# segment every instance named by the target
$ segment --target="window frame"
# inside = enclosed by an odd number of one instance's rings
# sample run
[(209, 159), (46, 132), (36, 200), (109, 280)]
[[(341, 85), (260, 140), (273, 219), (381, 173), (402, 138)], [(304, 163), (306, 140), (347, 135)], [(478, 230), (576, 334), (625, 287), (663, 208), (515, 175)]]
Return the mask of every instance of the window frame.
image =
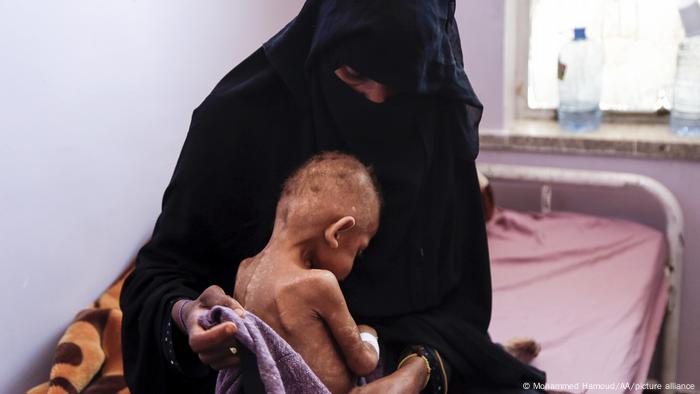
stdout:
[[(507, 126), (519, 120), (527, 120), (556, 121), (557, 117), (556, 109), (533, 109), (528, 106), (528, 69), (531, 17), (531, 0), (506, 0), (504, 14), (504, 33), (505, 37), (504, 50), (504, 86), (505, 90), (504, 94), (505, 122)], [(603, 111), (603, 123), (648, 124), (669, 124), (669, 111), (662, 109), (654, 113)]]

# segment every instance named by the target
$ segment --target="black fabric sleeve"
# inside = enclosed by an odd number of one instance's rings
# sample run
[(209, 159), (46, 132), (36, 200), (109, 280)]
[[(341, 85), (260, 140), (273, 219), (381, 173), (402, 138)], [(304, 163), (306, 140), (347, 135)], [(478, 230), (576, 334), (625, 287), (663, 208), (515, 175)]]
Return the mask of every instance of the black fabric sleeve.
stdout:
[(194, 299), (210, 285), (219, 285), (228, 294), (232, 294), (239, 261), (262, 250), (271, 233), (276, 203), (281, 183), (300, 160), (299, 146), (309, 145), (298, 133), (296, 109), (288, 91), (270, 67), (263, 50), (259, 49), (225, 76), (193, 114), (190, 127), (171, 180), (164, 194), (161, 213), (156, 223), (152, 238), (138, 253), (135, 270), (125, 282), (121, 296), (123, 313), (122, 342), (126, 382), (133, 393), (201, 393), (214, 392), (216, 373), (199, 362), (198, 356), (190, 351), (186, 337), (174, 327), (171, 317), (172, 303), (180, 298)]
[(230, 292), (235, 279), (236, 259), (228, 260), (222, 256), (222, 244), (235, 244), (250, 214), (245, 181), (237, 177), (233, 169), (248, 170), (237, 163), (236, 135), (230, 132), (231, 120), (224, 112), (210, 106), (196, 111), (173, 176), (164, 196), (162, 210), (156, 224), (152, 239), (139, 251), (135, 270), (126, 281), (121, 296), (121, 304), (124, 314), (122, 331), (125, 375), (130, 388), (136, 393), (182, 392), (190, 384), (199, 384), (200, 390), (204, 381), (212, 382), (213, 371), (201, 364), (187, 344), (187, 338), (172, 324), (171, 307), (180, 298), (195, 299), (208, 285), (219, 284)]
[(181, 332), (177, 325), (170, 316), (170, 312), (175, 303), (182, 298), (177, 298), (168, 303), (166, 310), (167, 316), (163, 317), (166, 322), (163, 328), (164, 330), (162, 337), (162, 341), (161, 345), (164, 352), (163, 356), (166, 360), (166, 364), (174, 368), (179, 372), (186, 376), (195, 377), (208, 375), (210, 371), (206, 366), (202, 365), (198, 358), (190, 349), (188, 345), (188, 338), (185, 334)]

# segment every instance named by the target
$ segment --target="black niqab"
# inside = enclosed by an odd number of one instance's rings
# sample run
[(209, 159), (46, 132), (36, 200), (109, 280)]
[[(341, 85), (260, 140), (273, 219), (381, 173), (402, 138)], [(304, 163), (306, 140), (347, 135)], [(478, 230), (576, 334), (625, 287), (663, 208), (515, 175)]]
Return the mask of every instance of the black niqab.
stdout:
[[(489, 340), (487, 332), (491, 308), (491, 286), (487, 246), (474, 160), (478, 151), (478, 126), (482, 108), (464, 71), (452, 0), (308, 0), (297, 18), (229, 74), (219, 84), (193, 115), (192, 125), (172, 179), (164, 197), (163, 208), (151, 241), (140, 251), (136, 271), (128, 280), (123, 291), (125, 365), (130, 386), (149, 391), (187, 392), (187, 383), (209, 379), (201, 368), (168, 369), (161, 339), (169, 318), (168, 305), (179, 297), (195, 297), (210, 284), (218, 284), (231, 293), (238, 262), (262, 249), (271, 234), (275, 204), (283, 181), (295, 167), (315, 152), (341, 149), (375, 168), (385, 201), (379, 232), (342, 287), (351, 310), (357, 319), (377, 326), (383, 342), (398, 344), (425, 344), (438, 349), (451, 366), (454, 375), (471, 386), (519, 388), (522, 382), (543, 381), (543, 373), (518, 362)], [(348, 65), (366, 76), (390, 86), (397, 94), (382, 104), (373, 103), (340, 81), (333, 73), (339, 65)], [(181, 344), (178, 359), (186, 364), (192, 355)]]
[[(464, 161), (473, 162), (478, 150), (478, 125), (482, 108), (464, 71), (454, 15), (454, 1), (423, 1), (385, 0), (381, 1), (308, 1), (298, 17), (264, 46), (267, 57), (295, 95), (310, 105), (317, 146), (321, 150), (339, 149), (352, 153), (374, 168), (378, 175), (386, 203), (379, 232), (366, 256), (345, 285), (354, 312), (371, 316), (395, 314), (435, 306), (461, 279), (463, 267), (467, 265), (467, 275), (474, 278), (475, 302), (479, 306), (472, 321), (484, 330), (488, 324), (490, 309), (490, 280), (486, 252), (479, 264), (466, 263), (461, 252), (463, 235), (460, 211), (469, 210), (457, 198), (473, 194), (466, 182), (456, 180), (464, 179)], [(332, 72), (345, 63), (366, 76), (390, 86), (398, 94), (382, 104), (373, 103), (341, 82)], [(413, 288), (407, 293), (401, 289), (406, 286)]]

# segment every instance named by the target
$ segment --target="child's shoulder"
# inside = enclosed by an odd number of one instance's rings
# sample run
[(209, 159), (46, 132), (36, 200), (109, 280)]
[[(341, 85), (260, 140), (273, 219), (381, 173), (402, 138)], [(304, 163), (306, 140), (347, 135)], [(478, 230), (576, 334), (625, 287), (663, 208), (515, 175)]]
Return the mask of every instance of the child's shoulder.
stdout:
[(334, 274), (327, 270), (319, 269), (311, 269), (309, 275), (309, 279), (310, 283), (314, 285), (317, 289), (325, 291), (336, 291), (340, 292), (340, 287), (337, 279)]
[(327, 270), (323, 269), (309, 269), (308, 271), (310, 276), (313, 277), (313, 280), (323, 283), (338, 285), (338, 281), (333, 273)]
[(305, 270), (303, 275), (291, 282), (287, 289), (292, 291), (305, 298), (311, 300), (317, 300), (341, 293), (340, 287), (336, 278), (332, 273), (326, 270), (316, 269)]
[(237, 270), (237, 275), (246, 274), (247, 274), (250, 269), (254, 259), (253, 257), (249, 257), (244, 259), (239, 263)]
[(245, 300), (242, 298), (245, 292), (244, 290), (249, 282), (251, 278), (252, 273), (250, 269), (251, 263), (253, 262), (253, 258), (250, 257), (243, 260), (239, 263), (235, 280), (234, 289), (234, 298), (240, 302), (245, 303)]

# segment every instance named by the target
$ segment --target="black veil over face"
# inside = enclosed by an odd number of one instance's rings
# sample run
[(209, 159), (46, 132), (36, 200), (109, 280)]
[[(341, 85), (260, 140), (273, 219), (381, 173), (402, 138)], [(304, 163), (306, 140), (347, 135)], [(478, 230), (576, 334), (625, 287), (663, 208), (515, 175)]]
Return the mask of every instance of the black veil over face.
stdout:
[(332, 52), (338, 61), (351, 66), (365, 75), (401, 91), (422, 94), (436, 94), (441, 96), (462, 99), (480, 114), (481, 106), (464, 71), (458, 29), (454, 18), (455, 0), (308, 0), (299, 15), (279, 33), (264, 45), (266, 55), (295, 93), (301, 95), (307, 94), (310, 89), (305, 79), (304, 69), (308, 70), (323, 53)]
[[(343, 285), (348, 304), (355, 315), (377, 326), (384, 341), (427, 344), (439, 349), (464, 379), (500, 386), (519, 386), (522, 381), (543, 381), (543, 374), (516, 361), (491, 342), (486, 332), (491, 314), (491, 284), (487, 246), (474, 160), (478, 152), (478, 128), (482, 107), (464, 71), (459, 35), (454, 16), (455, 0), (308, 0), (298, 17), (264, 46), (266, 56), (308, 114), (318, 150), (341, 150), (354, 155), (373, 167), (379, 179), (385, 203), (378, 233)], [(348, 65), (364, 76), (389, 86), (396, 94), (383, 103), (371, 102), (338, 79), (333, 71), (342, 65)]]
[[(482, 108), (464, 72), (452, 0), (418, 0), (342, 1), (307, 1), (299, 16), (263, 47), (269, 60), (302, 103), (307, 104), (319, 150), (338, 149), (355, 155), (375, 169), (386, 201), (379, 233), (345, 285), (353, 311), (371, 316), (393, 315), (436, 305), (461, 279), (463, 272), (471, 278), (475, 306), (474, 323), (485, 330), (490, 314), (490, 281), (485, 242), (477, 241), (481, 261), (466, 262), (474, 253), (464, 254), (464, 226), (483, 227), (483, 223), (463, 223), (465, 211), (474, 209), (458, 199), (475, 194), (464, 175), (478, 152), (478, 125)], [(367, 77), (389, 86), (397, 94), (381, 104), (371, 102), (338, 79), (333, 71), (342, 65), (348, 65)]]

